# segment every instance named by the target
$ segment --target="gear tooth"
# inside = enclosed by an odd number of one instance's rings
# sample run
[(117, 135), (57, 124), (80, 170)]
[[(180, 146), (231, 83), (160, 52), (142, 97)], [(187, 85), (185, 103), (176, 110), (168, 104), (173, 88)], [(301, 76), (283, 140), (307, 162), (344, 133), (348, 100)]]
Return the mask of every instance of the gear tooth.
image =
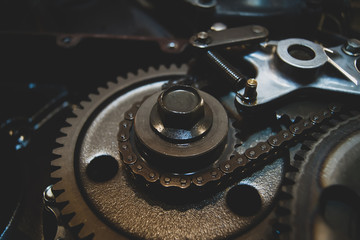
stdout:
[(138, 69), (137, 74), (138, 76), (142, 76), (146, 74), (146, 72), (142, 69)]
[[(73, 214), (74, 212), (74, 210), (70, 204), (69, 202), (68, 205), (67, 203), (61, 211), (62, 215), (64, 215)], [(65, 199), (66, 200), (64, 201), (63, 197), (62, 199), (61, 196), (65, 195), (63, 194), (59, 196), (55, 199), (59, 202), (64, 202), (69, 201), (67, 200), (69, 199)], [(69, 221), (72, 221), (73, 217), (72, 219)], [(71, 225), (70, 227), (72, 227)]]
[(62, 193), (56, 197), (56, 202), (59, 203), (66, 203), (66, 206), (61, 210), (62, 214), (69, 214), (73, 212), (74, 211), (68, 203), (69, 200), (66, 194)]
[[(78, 227), (82, 228), (79, 225), (83, 223), (82, 220), (83, 222), (83, 220), (79, 214), (75, 214), (70, 220), (68, 223), (69, 227), (74, 228), (78, 228)], [(64, 212), (64, 209), (68, 206), (70, 205), (68, 205), (61, 211)], [(71, 208), (70, 211), (72, 210)]]
[(87, 106), (91, 105), (91, 101), (93, 101), (93, 99), (97, 96), (93, 94), (91, 94), (89, 95), (90, 101), (81, 101), (80, 104), (82, 106), (82, 109), (74, 109), (76, 110), (72, 111), (78, 116), (79, 114), (82, 110), (83, 109), (89, 107)]
[[(91, 101), (95, 101), (94, 100), (98, 95), (99, 94), (90, 93), (88, 96), (88, 97)], [(86, 103), (85, 104), (89, 103), (87, 101), (83, 101), (80, 103), (83, 107), (84, 105), (82, 104)], [(100, 92), (100, 88), (96, 89)]]
[[(60, 131), (63, 135), (64, 133), (64, 138), (68, 135), (71, 130), (70, 127), (64, 127), (60, 129)], [(71, 121), (69, 122), (70, 119), (66, 119), (66, 123), (70, 125), (71, 126), (73, 125), (70, 123)], [(62, 140), (61, 138), (60, 141)], [(62, 143), (63, 144), (66, 142)]]
[(164, 71), (168, 70), (164, 65), (160, 65), (159, 67), (159, 71)]
[(116, 87), (116, 84), (113, 82), (108, 82), (107, 84), (107, 88), (110, 89), (112, 89)]
[(62, 157), (60, 155), (59, 157), (52, 160), (51, 163), (52, 166), (59, 167), (62, 165), (63, 161)]
[(79, 238), (83, 239), (87, 237), (92, 234), (93, 230), (91, 226), (92, 225), (86, 224), (86, 221), (78, 234)]
[(127, 79), (131, 79), (135, 78), (135, 74), (132, 73), (132, 72), (128, 72), (130, 73), (127, 73)]
[[(107, 89), (103, 87), (99, 87), (97, 90), (99, 94), (97, 95), (101, 95), (105, 93), (108, 89)], [(94, 98), (94, 97), (89, 99), (91, 99), (93, 102)]]
[[(61, 179), (63, 175), (62, 174), (61, 168), (56, 170), (52, 172), (51, 171), (51, 176), (52, 178), (56, 178)], [(54, 164), (53, 164), (53, 166), (59, 166)], [(58, 159), (54, 160), (56, 161), (60, 160)], [(61, 166), (60, 163), (59, 165)]]
[(61, 156), (62, 152), (62, 147), (58, 147), (58, 148), (53, 149), (52, 153), (53, 151), (53, 154), (60, 156)]
[(116, 79), (118, 83), (121, 82), (126, 81), (126, 79), (120, 76), (116, 76), (118, 77)]
[(179, 68), (175, 65), (177, 64), (171, 64), (169, 68), (170, 71), (174, 71), (178, 69)]
[(181, 64), (179, 70), (182, 71), (187, 71), (188, 69), (188, 65), (186, 64)]
[(63, 145), (66, 141), (67, 136), (66, 138), (66, 136), (61, 136), (63, 137), (60, 137), (56, 139), (56, 143), (61, 144), (59, 145)]
[(151, 74), (156, 72), (157, 71), (154, 67), (150, 66), (152, 67), (149, 67), (147, 72)]

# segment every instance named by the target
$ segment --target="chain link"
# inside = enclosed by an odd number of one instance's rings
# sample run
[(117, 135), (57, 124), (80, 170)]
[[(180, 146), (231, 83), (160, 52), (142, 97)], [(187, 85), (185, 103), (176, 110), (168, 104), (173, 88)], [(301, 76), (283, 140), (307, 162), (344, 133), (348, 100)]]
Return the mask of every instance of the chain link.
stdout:
[(118, 135), (119, 149), (121, 158), (124, 164), (129, 167), (132, 173), (141, 176), (150, 183), (154, 183), (159, 180), (160, 184), (165, 187), (178, 187), (184, 189), (189, 187), (193, 184), (197, 186), (202, 186), (210, 182), (219, 181), (224, 175), (231, 176), (232, 173), (243, 174), (254, 170), (256, 165), (269, 163), (271, 158), (276, 156), (281, 148), (285, 147), (298, 139), (323, 122), (341, 111), (341, 105), (337, 104), (330, 104), (327, 109), (318, 112), (312, 113), (308, 119), (303, 119), (289, 126), (287, 130), (282, 130), (275, 135), (271, 136), (264, 142), (257, 143), (256, 146), (248, 148), (242, 155), (235, 150), (229, 159), (221, 162), (216, 166), (210, 169), (190, 175), (177, 175), (169, 173), (163, 174), (153, 168), (141, 157), (134, 153), (130, 140), (130, 133), (136, 113), (142, 102), (136, 102), (124, 115), (124, 120), (120, 122)]

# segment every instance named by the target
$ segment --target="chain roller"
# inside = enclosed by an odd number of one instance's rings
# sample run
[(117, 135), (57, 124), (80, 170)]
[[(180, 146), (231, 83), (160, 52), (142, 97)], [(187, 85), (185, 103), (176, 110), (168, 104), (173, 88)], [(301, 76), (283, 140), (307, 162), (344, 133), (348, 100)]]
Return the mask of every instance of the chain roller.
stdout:
[(285, 146), (299, 137), (304, 135), (310, 130), (322, 123), (324, 120), (328, 119), (341, 111), (341, 106), (337, 104), (330, 104), (327, 109), (318, 112), (312, 113), (308, 119), (304, 119), (292, 124), (286, 129), (282, 130), (275, 135), (269, 137), (266, 141), (257, 143), (254, 147), (248, 148), (242, 155), (235, 151), (228, 160), (215, 164), (207, 169), (191, 175), (166, 173), (162, 173), (148, 165), (148, 164), (142, 157), (137, 155), (132, 149), (130, 141), (130, 133), (136, 113), (142, 102), (136, 102), (124, 115), (124, 120), (120, 122), (118, 137), (119, 148), (121, 159), (125, 165), (129, 167), (134, 174), (142, 176), (145, 180), (151, 183), (155, 183), (159, 180), (160, 184), (165, 187), (176, 187), (184, 189), (194, 185), (200, 187), (210, 182), (219, 181), (224, 175), (228, 175), (232, 173), (236, 170), (237, 173), (244, 173), (252, 170), (262, 158), (265, 164), (271, 158), (272, 154), (276, 154), (280, 148)]

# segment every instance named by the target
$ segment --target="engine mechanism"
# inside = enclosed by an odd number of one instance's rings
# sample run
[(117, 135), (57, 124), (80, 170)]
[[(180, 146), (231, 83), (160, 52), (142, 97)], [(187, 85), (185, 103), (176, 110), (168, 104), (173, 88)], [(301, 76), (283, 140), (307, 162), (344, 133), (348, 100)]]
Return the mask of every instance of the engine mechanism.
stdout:
[[(51, 162), (57, 169), (51, 176), (59, 180), (51, 190), (58, 193), (56, 202), (63, 205), (60, 211), (62, 216), (68, 216), (68, 226), (76, 230), (79, 238), (104, 239), (140, 238), (147, 239), (209, 239), (228, 238), (251, 239), (263, 237), (270, 239), (287, 236), (296, 239), (299, 235), (286, 235), (297, 220), (284, 221), (287, 209), (282, 203), (286, 202), (286, 194), (292, 195), (293, 191), (283, 191), (292, 180), (288, 177), (303, 171), (297, 162), (305, 161), (307, 165), (317, 161), (314, 157), (298, 159), (298, 153), (307, 141), (317, 141), (321, 146), (325, 126), (347, 126), (348, 122), (358, 121), (357, 107), (353, 100), (359, 95), (358, 81), (360, 76), (356, 56), (360, 48), (353, 48), (352, 43), (359, 44), (358, 40), (349, 40), (345, 45), (332, 48), (327, 48), (308, 40), (292, 38), (276, 42), (264, 40), (269, 32), (263, 27), (255, 25), (218, 31), (200, 32), (189, 40), (200, 51), (195, 64), (154, 68), (138, 71), (98, 89), (98, 94), (93, 94), (74, 111), (74, 117), (67, 119), (69, 125), (60, 131), (66, 135), (56, 140), (63, 146), (53, 151), (59, 157)], [(242, 72), (232, 65), (221, 56), (224, 47), (242, 57), (256, 72), (254, 76), (247, 77), (250, 71)], [(304, 97), (314, 97), (311, 91), (317, 91), (325, 96), (331, 91), (339, 96), (334, 103), (317, 99), (315, 104)], [(219, 75), (203, 74), (204, 60), (208, 63)], [(330, 166), (324, 170), (326, 174), (334, 168), (340, 168), (339, 161), (330, 161)], [(292, 104), (272, 104), (283, 99), (290, 99)], [(239, 45), (245, 46), (247, 50), (237, 49)], [(309, 221), (308, 217), (303, 217), (298, 220)], [(322, 200), (312, 200), (319, 205)], [(316, 210), (316, 203), (309, 214)]]
[[(41, 128), (46, 132), (46, 123), (56, 116), (65, 120), (51, 148), (53, 155), (47, 174), (49, 180), (41, 198), (41, 207), (46, 216), (41, 217), (41, 239), (67, 239), (240, 239), (289, 240), (360, 239), (360, 180), (359, 176), (360, 118), (360, 42), (358, 33), (343, 31), (347, 16), (342, 9), (336, 10), (319, 1), (298, 0), (288, 4), (283, 1), (254, 2), (177, 0), (173, 2), (146, 0), (119, 4), (136, 17), (133, 24), (155, 34), (152, 38), (109, 35), (65, 34), (56, 36), (57, 53), (69, 61), (67, 73), (78, 70), (75, 79), (87, 72), (89, 79), (102, 78), (106, 80), (75, 83), (69, 98), (65, 89), (55, 87), (60, 94), (28, 119), (9, 119), (0, 125), (0, 138), (8, 145), (15, 162), (0, 167), (2, 184), (9, 179), (21, 188), (4, 187), (4, 192), (13, 197), (4, 204), (8, 209), (0, 209), (0, 239), (21, 239), (23, 235), (13, 235), (13, 226), (20, 222), (21, 233), (31, 230), (31, 215), (26, 210), (27, 218), (22, 217), (24, 182), (31, 176), (25, 168), (34, 164), (21, 161), (31, 155), (31, 143)], [(75, 15), (81, 8), (93, 10), (97, 3), (88, 0), (86, 6), (78, 1), (63, 1), (54, 1), (61, 6), (58, 15)], [(103, 55), (92, 47), (99, 61), (93, 66), (86, 47), (92, 40), (109, 39), (109, 51)], [(113, 71), (117, 62), (104, 60), (113, 49), (112, 41), (121, 48), (114, 50), (114, 56), (123, 52), (121, 71)], [(90, 60), (77, 66), (78, 59), (70, 57), (72, 51), (78, 51)], [(165, 29), (168, 25), (177, 29), (175, 37)], [(22, 177), (14, 181), (18, 163)], [(295, 21), (290, 29), (282, 21)], [(339, 1), (334, 0), (328, 5), (337, 6)], [(28, 84), (29, 89), (36, 88), (36, 84)], [(41, 149), (45, 142), (37, 140)], [(162, 27), (156, 22), (165, 19)], [(187, 12), (186, 18), (177, 14)], [(158, 11), (166, 6), (167, 12)], [(210, 24), (213, 19), (222, 20)]]

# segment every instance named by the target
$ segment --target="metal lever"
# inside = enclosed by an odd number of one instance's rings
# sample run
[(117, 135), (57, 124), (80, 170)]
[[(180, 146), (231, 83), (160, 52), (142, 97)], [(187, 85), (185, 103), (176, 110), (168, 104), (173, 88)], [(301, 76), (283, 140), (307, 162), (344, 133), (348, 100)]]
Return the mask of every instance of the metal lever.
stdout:
[(220, 31), (200, 32), (190, 38), (190, 43), (195, 47), (205, 49), (222, 46), (229, 46), (239, 44), (250, 43), (258, 43), (266, 39), (268, 35), (268, 30), (262, 26), (254, 25), (247, 26), (234, 28), (231, 28)]

